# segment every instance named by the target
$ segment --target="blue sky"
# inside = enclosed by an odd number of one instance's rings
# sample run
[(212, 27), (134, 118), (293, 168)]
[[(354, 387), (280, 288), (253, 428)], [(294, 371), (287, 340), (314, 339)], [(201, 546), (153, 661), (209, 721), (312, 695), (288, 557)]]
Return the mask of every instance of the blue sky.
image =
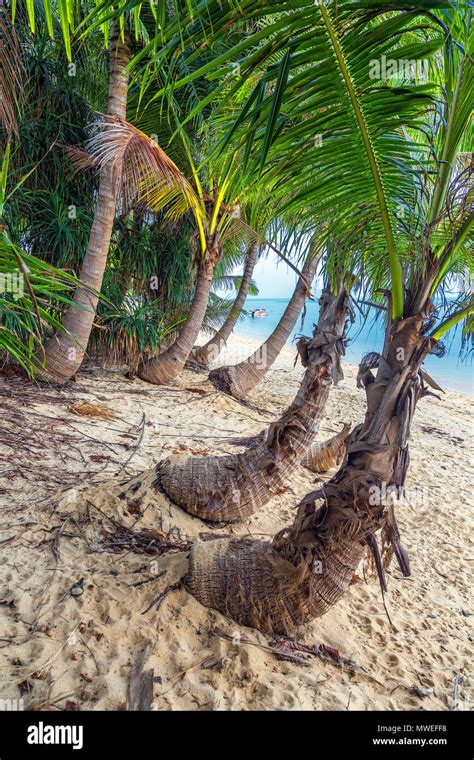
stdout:
[[(269, 255), (260, 259), (254, 270), (253, 279), (256, 283), (259, 289), (259, 297), (264, 299), (271, 298), (290, 298), (295, 288), (297, 276), (293, 270), (275, 254), (269, 252)], [(242, 271), (239, 266), (233, 273), (241, 275)], [(225, 293), (219, 292), (220, 295), (230, 296), (229, 292)]]
[(256, 283), (259, 289), (259, 297), (264, 298), (290, 298), (294, 290), (296, 282), (296, 274), (288, 266), (285, 262), (280, 260), (276, 255), (270, 254), (269, 256), (262, 259), (258, 262), (254, 270), (253, 279)]

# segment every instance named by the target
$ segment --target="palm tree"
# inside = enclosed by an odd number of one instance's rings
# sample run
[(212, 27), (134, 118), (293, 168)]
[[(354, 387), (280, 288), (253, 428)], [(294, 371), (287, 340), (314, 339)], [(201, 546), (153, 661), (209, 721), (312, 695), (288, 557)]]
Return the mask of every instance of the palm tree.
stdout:
[[(243, 308), (250, 287), (253, 270), (257, 259), (258, 251), (266, 247), (273, 249), (277, 255), (286, 259), (285, 255), (281, 250), (276, 248), (271, 241), (274, 235), (281, 235), (282, 228), (288, 228), (287, 238), (295, 232), (294, 225), (289, 225), (287, 220), (279, 218), (277, 211), (277, 204), (268, 197), (264, 183), (256, 183), (249, 180), (248, 185), (249, 196), (241, 210), (240, 221), (244, 230), (248, 232), (250, 238), (246, 253), (244, 270), (237, 296), (226, 320), (214, 336), (207, 342), (205, 346), (196, 348), (193, 352), (192, 359), (202, 366), (206, 366), (211, 360), (215, 360), (224, 347), (235, 326)], [(221, 266), (225, 265), (230, 254), (226, 251), (226, 256)], [(292, 262), (288, 260), (289, 265), (297, 271)], [(284, 247), (287, 241), (283, 239)]]
[[(370, 354), (361, 364), (360, 377), (366, 390), (367, 408), (364, 423), (353, 433), (342, 468), (324, 487), (302, 499), (294, 525), (276, 535), (271, 543), (244, 540), (218, 541), (194, 546), (190, 559), (189, 588), (203, 603), (220, 610), (241, 623), (274, 632), (290, 633), (295, 626), (324, 614), (345, 593), (367, 546), (373, 552), (383, 591), (387, 587), (375, 534), (381, 530), (387, 559), (394, 553), (405, 576), (410, 573), (408, 558), (402, 546), (391, 501), (385, 497), (388, 488), (403, 489), (409, 461), (408, 440), (416, 405), (434, 383), (421, 366), (428, 353), (440, 351), (440, 339), (455, 323), (468, 319), (467, 330), (472, 331), (473, 299), (462, 295), (441, 319), (432, 299), (450, 272), (470, 272), (466, 241), (473, 224), (468, 187), (472, 169), (471, 158), (463, 156), (463, 145), (468, 131), (472, 82), (466, 46), (471, 26), (471, 10), (464, 19), (455, 14), (445, 45), (445, 58), (435, 58), (433, 65), (437, 73), (442, 66), (444, 77), (437, 77), (443, 93), (427, 140), (436, 157), (428, 172), (422, 173), (422, 193), (416, 183), (411, 196), (419, 201), (419, 215), (399, 236), (411, 254), (404, 260), (397, 257), (406, 285), (400, 289), (396, 269), (392, 264), (385, 342), (381, 354)], [(372, 270), (374, 292), (380, 289), (380, 260)], [(337, 52), (345, 44), (336, 35), (333, 42)]]
[[(212, 193), (205, 192), (196, 170), (193, 173), (195, 216), (198, 226), (200, 248), (197, 258), (197, 274), (193, 298), (187, 318), (173, 343), (157, 356), (143, 362), (139, 369), (139, 376), (143, 379), (158, 385), (169, 383), (176, 378), (191, 355), (197, 338), (202, 327), (208, 304), (216, 265), (220, 262), (224, 254), (225, 240), (236, 234), (236, 220), (233, 214), (233, 208), (238, 198), (232, 196), (232, 175), (226, 174), (211, 178)], [(155, 202), (154, 191), (150, 190), (146, 202), (153, 207)], [(226, 202), (230, 190), (230, 202)]]
[(236, 398), (242, 398), (255, 388), (266, 374), (277, 358), (292, 332), (306, 300), (310, 295), (309, 290), (319, 262), (319, 257), (316, 253), (317, 240), (315, 235), (310, 244), (307, 256), (302, 271), (302, 275), (298, 280), (291, 298), (276, 327), (269, 337), (250, 357), (236, 365), (216, 368), (209, 373), (209, 377), (215, 386)]
[(215, 267), (221, 258), (223, 252), (218, 237), (211, 235), (207, 240), (203, 259), (200, 263), (196, 280), (193, 299), (187, 318), (178, 335), (171, 345), (157, 356), (143, 362), (137, 371), (141, 378), (157, 385), (167, 384), (176, 378), (181, 371), (192, 352), (195, 343), (202, 326), (208, 305)]
[[(392, 505), (384, 501), (384, 486), (403, 487), (408, 465), (408, 436), (416, 404), (434, 382), (420, 366), (430, 351), (439, 351), (439, 341), (454, 324), (467, 319), (465, 330), (473, 332), (474, 302), (464, 296), (441, 318), (432, 300), (450, 273), (469, 272), (466, 242), (472, 226), (466, 182), (472, 170), (471, 159), (462, 155), (472, 100), (472, 71), (467, 50), (472, 14), (450, 9), (448, 29), (444, 14), (421, 1), (416, 9), (402, 3), (354, 8), (353, 3), (323, 3), (310, 9), (305, 3), (294, 3), (286, 14), (275, 14), (257, 26), (254, 6), (242, 0), (234, 17), (239, 23), (252, 16), (255, 33), (249, 37), (249, 54), (238, 48), (241, 75), (271, 55), (272, 61), (264, 76), (276, 79), (274, 94), (260, 114), (271, 114), (260, 134), (262, 153), (275, 177), (291, 163), (295, 166), (294, 183), (288, 182), (288, 209), (304, 200), (307, 207), (318, 202), (332, 224), (344, 228), (362, 225), (372, 240), (365, 275), (371, 279), (375, 298), (382, 288), (388, 293), (386, 340), (380, 356), (369, 355), (359, 374), (368, 394), (365, 422), (353, 433), (342, 468), (324, 487), (303, 498), (295, 522), (268, 542), (249, 539), (218, 539), (193, 545), (187, 587), (202, 602), (241, 623), (272, 632), (285, 633), (329, 610), (346, 592), (367, 545), (374, 555), (383, 589), (385, 582), (375, 533), (382, 529), (385, 547), (396, 556), (403, 573), (409, 574), (408, 559), (400, 541)], [(370, 62), (393, 52), (395, 60), (431, 55), (442, 47), (443, 55), (433, 57), (434, 83), (441, 85), (428, 139), (414, 130), (418, 117), (436, 104), (425, 97), (427, 86), (397, 86), (369, 81)], [(231, 8), (205, 4), (215, 35), (220, 18), (228, 34)], [(318, 143), (320, 161), (311, 162), (311, 137), (322, 123), (331, 137)], [(424, 28), (422, 43), (405, 56), (418, 34), (419, 24)], [(396, 219), (400, 207), (409, 210), (409, 221)], [(279, 64), (273, 63), (278, 53), (283, 56)], [(284, 118), (278, 125), (279, 106)], [(427, 147), (436, 155), (433, 163)], [(238, 53), (231, 49), (229, 60)]]
[(191, 358), (200, 365), (206, 367), (210, 361), (215, 360), (225, 346), (241, 314), (248, 292), (251, 283), (254, 267), (257, 260), (258, 250), (258, 243), (255, 241), (251, 241), (246, 252), (244, 269), (237, 295), (230, 310), (229, 314), (222, 325), (204, 346), (198, 347), (193, 350)]
[(242, 520), (262, 507), (277, 493), (281, 491), (304, 457), (320, 426), (331, 385), (342, 377), (340, 358), (344, 351), (349, 292), (343, 285), (335, 296), (325, 289), (321, 295), (319, 317), (312, 339), (300, 339), (299, 350), (305, 373), (293, 403), (276, 422), (272, 423), (255, 447), (237, 455), (171, 458), (160, 461), (153, 469), (130, 482), (123, 490), (122, 498), (141, 499), (147, 491), (152, 493), (163, 492), (174, 502), (193, 515), (214, 522)]
[[(100, 292), (108, 254), (116, 208), (118, 188), (117, 178), (106, 165), (101, 172), (95, 212), (87, 248), (84, 257), (79, 278), (86, 288), (79, 287), (74, 298), (74, 305), (69, 308), (64, 315), (63, 324), (66, 331), (54, 334), (46, 344), (43, 352), (39, 358), (41, 365), (39, 375), (45, 379), (61, 383), (65, 382), (73, 376), (81, 365), (86, 351), (96, 312), (98, 297), (91, 294), (90, 287), (96, 292)], [(126, 119), (128, 80), (127, 67), (130, 61), (130, 39), (127, 25), (122, 33), (117, 23), (110, 34), (109, 53), (109, 93), (107, 111), (108, 115)]]
[(165, 208), (170, 221), (177, 221), (191, 211), (195, 225), (193, 236), (195, 252), (194, 262), (197, 272), (193, 298), (189, 312), (174, 341), (159, 355), (143, 360), (138, 369), (139, 377), (155, 384), (167, 384), (178, 375), (190, 355), (204, 320), (216, 266), (222, 259), (226, 242), (250, 237), (246, 227), (241, 224), (238, 212), (239, 193), (245, 180), (244, 174), (233, 167), (234, 157), (223, 166), (206, 165), (210, 190), (206, 189), (198, 173), (187, 134), (181, 132), (183, 146), (192, 178), (188, 181), (155, 142), (140, 130), (122, 119), (107, 119), (102, 124), (102, 128), (89, 143), (87, 153), (74, 158), (79, 168), (94, 164), (103, 170), (107, 167), (113, 176), (121, 176), (121, 191), (122, 203), (127, 210), (138, 204), (156, 212)]

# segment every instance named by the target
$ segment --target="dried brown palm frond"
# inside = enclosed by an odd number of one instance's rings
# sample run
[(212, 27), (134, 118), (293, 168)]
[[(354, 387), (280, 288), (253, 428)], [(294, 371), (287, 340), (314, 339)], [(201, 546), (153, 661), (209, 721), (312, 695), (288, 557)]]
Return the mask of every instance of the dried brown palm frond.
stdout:
[(197, 197), (191, 185), (179, 169), (157, 142), (125, 120), (109, 115), (103, 115), (93, 125), (94, 135), (87, 141), (84, 152), (74, 148), (68, 153), (77, 170), (82, 170), (94, 166), (100, 170), (106, 168), (110, 170), (117, 195), (126, 211), (138, 203), (143, 203), (157, 210), (167, 207), (167, 212), (171, 219), (178, 218), (191, 208), (195, 214), (202, 213)]
[(98, 159), (90, 155), (87, 151), (83, 150), (76, 146), (68, 146), (57, 143), (57, 146), (64, 149), (67, 155), (71, 161), (75, 169), (74, 173), (80, 172), (92, 168), (96, 168), (100, 165)]
[(90, 403), (82, 400), (78, 400), (68, 406), (68, 411), (80, 416), (84, 416), (92, 418), (103, 419), (112, 419), (117, 417), (116, 413), (102, 404), (94, 403)]
[(21, 82), (24, 71), (20, 47), (15, 32), (11, 26), (5, 10), (1, 8), (0, 15), (0, 124), (9, 140), (13, 134), (18, 134), (17, 116), (20, 106), (22, 92), (23, 88)]

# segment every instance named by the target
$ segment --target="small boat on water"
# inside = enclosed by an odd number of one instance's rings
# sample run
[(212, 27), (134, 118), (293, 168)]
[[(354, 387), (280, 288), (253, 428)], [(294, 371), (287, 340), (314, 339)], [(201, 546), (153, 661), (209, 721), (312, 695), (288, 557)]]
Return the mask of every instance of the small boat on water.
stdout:
[(267, 312), (268, 313), (266, 309), (259, 309), (251, 311), (250, 312), (250, 316), (253, 318), (257, 317), (259, 318), (267, 316)]

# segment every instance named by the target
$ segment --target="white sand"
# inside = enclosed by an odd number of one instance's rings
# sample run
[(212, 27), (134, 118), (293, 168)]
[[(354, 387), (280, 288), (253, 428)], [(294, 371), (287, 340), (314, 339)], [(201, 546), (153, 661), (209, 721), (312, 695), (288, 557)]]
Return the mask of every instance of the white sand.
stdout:
[[(0, 380), (5, 419), (24, 415), (32, 431), (30, 452), (2, 447), (0, 540), (3, 551), (0, 586), (0, 692), (3, 698), (20, 698), (19, 684), (26, 681), (30, 691), (23, 694), (26, 707), (73, 701), (82, 709), (122, 709), (126, 703), (132, 665), (147, 642), (152, 650), (146, 667), (155, 668), (154, 703), (155, 709), (380, 709), (451, 709), (455, 675), (461, 674), (460, 709), (469, 709), (469, 656), (472, 642), (469, 566), (474, 558), (469, 444), (473, 399), (450, 391), (439, 401), (431, 397), (420, 401), (413, 428), (408, 486), (414, 498), (397, 512), (402, 538), (411, 560), (412, 578), (403, 579), (394, 564), (389, 572), (386, 601), (394, 627), (385, 615), (377, 579), (370, 575), (351, 586), (349, 593), (328, 615), (302, 628), (298, 637), (307, 644), (326, 643), (364, 668), (368, 674), (353, 674), (313, 657), (307, 667), (281, 661), (259, 647), (233, 643), (208, 633), (215, 626), (231, 636), (238, 632), (266, 645), (269, 637), (245, 628), (202, 606), (183, 589), (169, 595), (159, 610), (141, 614), (155, 596), (182, 574), (186, 555), (164, 556), (155, 561), (143, 554), (99, 552), (107, 521), (92, 507), (87, 517), (83, 496), (62, 493), (80, 480), (89, 487), (102, 481), (98, 505), (130, 527), (139, 516), (124, 514), (120, 502), (109, 497), (117, 481), (108, 482), (132, 454), (119, 479), (139, 473), (170, 453), (234, 453), (241, 450), (228, 439), (257, 434), (291, 402), (302, 374), (301, 366), (293, 367), (295, 350), (285, 349), (268, 375), (250, 397), (251, 408), (215, 392), (204, 375), (186, 371), (171, 388), (156, 388), (138, 380), (130, 384), (118, 371), (89, 369), (63, 391), (29, 391), (24, 401), (18, 381)], [(301, 468), (283, 493), (233, 532), (272, 535), (292, 520), (296, 503), (314, 486), (315, 476)], [(319, 439), (328, 438), (345, 421), (360, 423), (364, 407), (363, 392), (355, 388), (355, 367), (345, 366), (345, 380), (333, 390)], [(91, 420), (75, 416), (67, 407), (78, 399), (101, 403), (119, 414), (116, 420)], [(219, 364), (243, 358), (258, 345), (258, 341), (234, 335)], [(167, 525), (174, 522), (190, 533), (214, 530), (172, 508), (164, 511)], [(134, 527), (159, 527), (159, 508), (150, 506)], [(78, 599), (68, 593), (70, 586), (84, 576), (84, 592)], [(409, 690), (413, 684), (433, 691), (423, 699)], [(165, 576), (138, 586), (131, 585), (164, 570)], [(146, 421), (142, 443), (135, 449), (143, 413)], [(62, 431), (76, 438), (69, 444), (58, 439)], [(206, 396), (185, 388), (204, 388)]]

